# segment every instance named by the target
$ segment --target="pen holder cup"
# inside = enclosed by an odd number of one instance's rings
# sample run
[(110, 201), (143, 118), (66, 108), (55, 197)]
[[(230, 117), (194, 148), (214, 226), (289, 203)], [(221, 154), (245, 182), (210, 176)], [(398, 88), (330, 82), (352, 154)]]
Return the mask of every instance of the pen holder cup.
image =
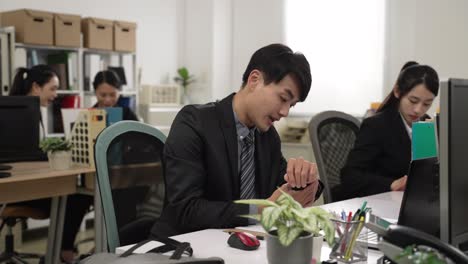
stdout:
[(343, 220), (331, 219), (335, 227), (335, 242), (333, 246), (330, 254), (330, 258), (336, 260), (341, 263), (352, 263), (367, 262), (368, 251), (367, 244), (367, 229), (364, 225), (364, 221), (354, 221), (348, 222)]

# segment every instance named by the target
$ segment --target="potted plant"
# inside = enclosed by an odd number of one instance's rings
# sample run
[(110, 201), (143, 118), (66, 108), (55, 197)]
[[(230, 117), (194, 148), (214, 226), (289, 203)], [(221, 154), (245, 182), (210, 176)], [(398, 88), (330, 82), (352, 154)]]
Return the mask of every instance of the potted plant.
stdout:
[(450, 263), (447, 257), (440, 252), (433, 248), (426, 246), (421, 245), (419, 246), (414, 245), (410, 245), (405, 247), (401, 252), (393, 261), (399, 264), (439, 264)]
[(281, 195), (275, 202), (260, 199), (242, 200), (236, 201), (236, 203), (256, 205), (263, 208), (261, 214), (249, 215), (243, 216), (255, 219), (260, 222), (267, 233), (266, 239), (267, 243), (267, 256), (269, 264), (284, 263), (311, 263), (312, 257), (319, 258), (319, 256), (312, 256), (314, 237), (320, 236), (314, 241), (319, 241), (321, 249), (322, 236), (318, 232), (324, 230), (325, 238), (329, 245), (333, 243), (335, 230), (333, 224), (330, 220), (332, 216), (322, 208), (314, 207), (304, 208), (288, 194), (282, 191)]
[(40, 142), (40, 147), (43, 151), (47, 153), (49, 162), (51, 168), (57, 170), (62, 170), (67, 169), (71, 167), (71, 154), (72, 144), (67, 140), (60, 138), (46, 138)]
[(186, 104), (191, 103), (189, 102), (188, 93), (188, 86), (195, 81), (195, 79), (193, 75), (191, 75), (186, 67), (182, 67), (177, 70), (178, 76), (174, 77), (174, 81), (182, 86), (183, 90), (182, 96), (183, 98), (183, 103)]

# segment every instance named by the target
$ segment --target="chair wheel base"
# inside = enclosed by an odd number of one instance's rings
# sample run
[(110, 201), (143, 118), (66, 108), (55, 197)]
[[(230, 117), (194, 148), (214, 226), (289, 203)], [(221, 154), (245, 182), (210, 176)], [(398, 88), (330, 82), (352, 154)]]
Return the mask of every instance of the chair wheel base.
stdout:
[(3, 252), (0, 256), (0, 263), (27, 263), (25, 264), (29, 263), (23, 259), (39, 259), (39, 263), (45, 264), (44, 263), (44, 256), (38, 254), (20, 253), (16, 252), (12, 252), (6, 253), (8, 252)]

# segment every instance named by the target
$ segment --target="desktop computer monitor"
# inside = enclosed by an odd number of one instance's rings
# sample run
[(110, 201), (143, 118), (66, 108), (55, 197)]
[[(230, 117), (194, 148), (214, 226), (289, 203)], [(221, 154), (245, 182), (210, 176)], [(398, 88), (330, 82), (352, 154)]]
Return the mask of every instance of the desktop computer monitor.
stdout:
[(401, 205), (398, 221), (398, 225), (400, 225), (414, 228), (437, 237), (440, 237), (439, 190), (439, 162), (437, 157), (431, 157), (412, 161), (410, 165), (406, 186)]
[(440, 133), (439, 137), (440, 147), (440, 216), (441, 238), (442, 240), (455, 246), (466, 252), (468, 249), (468, 208), (467, 204), (468, 198), (468, 92), (468, 80), (464, 79), (450, 79), (446, 82), (443, 82), (441, 86), (440, 103)]
[(40, 121), (40, 104), (39, 97), (35, 96), (0, 96), (0, 163), (7, 162), (34, 160), (43, 160), (45, 156), (43, 152), (39, 150), (39, 135)]

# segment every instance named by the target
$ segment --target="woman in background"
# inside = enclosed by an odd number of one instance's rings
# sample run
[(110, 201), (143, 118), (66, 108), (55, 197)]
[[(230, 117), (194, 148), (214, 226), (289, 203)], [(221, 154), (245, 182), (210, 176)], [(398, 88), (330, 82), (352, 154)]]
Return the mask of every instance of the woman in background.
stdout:
[(101, 108), (104, 107), (122, 107), (123, 113), (123, 120), (133, 120), (138, 121), (137, 117), (130, 108), (117, 105), (122, 84), (119, 78), (115, 72), (109, 70), (105, 70), (97, 73), (94, 79), (93, 84), (94, 89), (97, 100), (97, 103), (93, 107)]
[(46, 107), (57, 97), (57, 91), (59, 84), (59, 80), (57, 75), (51, 67), (47, 65), (36, 65), (30, 69), (24, 68), (19, 68), (14, 78), (13, 84), (10, 91), (9, 95), (16, 96), (37, 96), (40, 98), (40, 102), (41, 106)]
[[(13, 84), (9, 95), (16, 96), (38, 96), (40, 99), (40, 104), (42, 107), (46, 107), (52, 103), (57, 96), (57, 90), (59, 86), (59, 78), (55, 71), (48, 65), (36, 65), (29, 69), (25, 68), (19, 68), (14, 78)], [(51, 205), (51, 198), (47, 198), (11, 204), (14, 205), (27, 206), (39, 209), (49, 216)], [(79, 221), (69, 221), (64, 223), (63, 241), (69, 241), (75, 237), (81, 222)], [(61, 259), (67, 263), (71, 263), (73, 260), (73, 242), (71, 243), (62, 243)], [(70, 195), (67, 201), (71, 208), (77, 207), (86, 202), (77, 195)], [(45, 132), (42, 128), (42, 136), (45, 136)]]
[(354, 147), (349, 154), (347, 161), (341, 172), (342, 184), (346, 193), (343, 198), (349, 198), (370, 195), (390, 191), (403, 191), (406, 185), (407, 175), (411, 159), (411, 141), (412, 123), (418, 121), (426, 119), (426, 114), (438, 93), (439, 85), (438, 73), (428, 65), (420, 65), (415, 62), (408, 62), (400, 73), (396, 83), (391, 91), (377, 111), (375, 115), (364, 120), (356, 139)]
[[(113, 107), (121, 107), (123, 115), (122, 120), (131, 120), (138, 121), (137, 117), (130, 108), (120, 106), (117, 104), (121, 87), (121, 82), (118, 76), (112, 71), (107, 70), (98, 72), (95, 77), (93, 83), (97, 100), (97, 103), (93, 106), (94, 108)], [(67, 202), (65, 220), (65, 225), (67, 229), (68, 237), (64, 235), (62, 248), (73, 249), (74, 242), (81, 222), (85, 215), (89, 210), (90, 206), (94, 203), (93, 197), (88, 195), (76, 194), (77, 195), (70, 196)], [(73, 260), (74, 256), (73, 251), (67, 251), (68, 255), (64, 259), (69, 260)]]
[[(40, 104), (42, 107), (46, 107), (54, 101), (57, 96), (57, 90), (59, 86), (59, 81), (57, 73), (48, 65), (36, 65), (29, 69), (21, 67), (18, 69), (14, 78), (12, 86), (9, 93), (10, 96), (38, 96), (40, 100)], [(40, 125), (42, 129), (40, 131), (41, 138), (45, 137), (45, 132), (41, 117)]]
[[(57, 90), (59, 86), (59, 77), (49, 65), (38, 65), (29, 69), (25, 68), (19, 68), (15, 76), (12, 87), (10, 91), (10, 95), (19, 96), (39, 96), (41, 106), (46, 107), (57, 97)], [(75, 256), (74, 242), (83, 218), (93, 201), (93, 197), (85, 195), (76, 194), (68, 196), (66, 213), (64, 225), (61, 258), (66, 263), (73, 263)], [(117, 106), (117, 102), (121, 85), (119, 78), (113, 71), (102, 71), (97, 74), (94, 80), (93, 84), (98, 102), (94, 107), (112, 107)], [(16, 205), (27, 206), (38, 208), (48, 215), (50, 211), (51, 199), (40, 199), (26, 202), (16, 203)], [(135, 114), (127, 107), (123, 107), (123, 120), (138, 120)], [(43, 137), (46, 133), (42, 131)]]

